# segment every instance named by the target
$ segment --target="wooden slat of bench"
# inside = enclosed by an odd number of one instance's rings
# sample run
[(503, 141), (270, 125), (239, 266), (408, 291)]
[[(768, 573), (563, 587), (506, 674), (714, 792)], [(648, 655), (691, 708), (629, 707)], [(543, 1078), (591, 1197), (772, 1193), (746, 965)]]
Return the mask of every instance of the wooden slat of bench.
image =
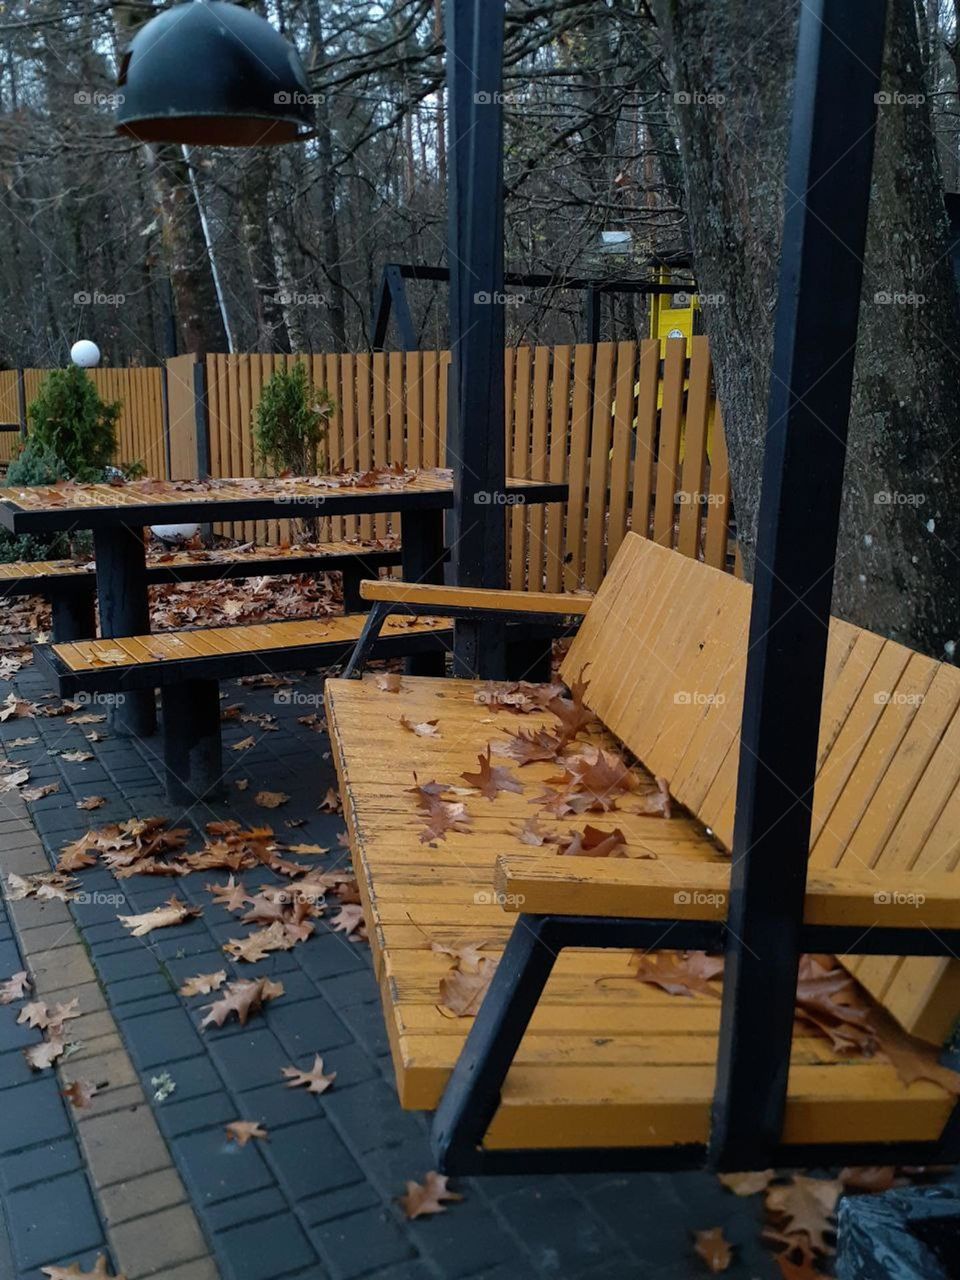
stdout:
[(436, 608), (445, 606), (521, 612), (579, 615), (585, 615), (589, 610), (593, 597), (589, 595), (437, 586), (429, 584), (416, 584), (387, 580), (363, 580), (360, 585), (360, 593), (363, 600), (407, 603)]
[[(476, 753), (505, 729), (532, 729), (549, 717), (510, 715), (473, 702), (479, 683), (405, 678), (397, 695), (378, 690), (374, 681), (327, 681), (328, 722), (403, 1106), (435, 1107), (472, 1020), (452, 1017), (439, 1008), (439, 980), (452, 967), (451, 957), (431, 952), (431, 944), (486, 943), (484, 953), (496, 957), (505, 941), (504, 916), (491, 893), (492, 862), (497, 851), (531, 852), (516, 836), (517, 817), (536, 813), (526, 794), (502, 793), (494, 801), (465, 797), (475, 820), (470, 834), (450, 833), (433, 848), (418, 841), (419, 819), (406, 770), (454, 784), (464, 768), (474, 769)], [(627, 952), (563, 952), (509, 1076), (503, 1106), (487, 1141), (504, 1145), (670, 1144), (705, 1139), (713, 1091), (719, 1002), (711, 997), (678, 998), (635, 980)], [(787, 1129), (790, 1141), (937, 1137), (950, 1111), (950, 1099), (933, 1085), (903, 1086), (885, 1062), (844, 1062), (833, 1055), (828, 1042), (800, 1032), (794, 1046)], [(709, 840), (686, 817), (665, 821), (613, 813), (589, 819), (604, 828), (642, 821), (662, 831), (659, 861), (602, 863), (611, 875), (665, 865), (671, 829), (683, 828), (676, 848), (691, 849), (690, 867), (728, 869)], [(554, 765), (515, 766), (505, 761), (534, 796)], [(440, 739), (422, 738), (398, 728), (400, 717), (439, 720)], [(544, 828), (583, 828), (582, 819), (540, 819)], [(568, 869), (574, 863), (596, 860), (556, 858), (555, 865)], [(403, 774), (393, 764), (401, 749), (406, 763)]]

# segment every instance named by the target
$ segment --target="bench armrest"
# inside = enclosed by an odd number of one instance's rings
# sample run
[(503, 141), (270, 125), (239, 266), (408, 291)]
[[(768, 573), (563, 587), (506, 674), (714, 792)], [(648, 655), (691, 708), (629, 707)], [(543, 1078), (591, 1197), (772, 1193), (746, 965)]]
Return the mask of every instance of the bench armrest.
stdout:
[[(674, 920), (725, 920), (728, 910), (730, 865), (686, 859), (641, 860), (505, 854), (498, 857), (493, 881), (498, 902), (506, 911), (550, 915), (577, 915)], [(866, 870), (854, 874), (835, 869), (814, 869), (808, 876), (804, 924), (815, 926), (882, 927), (956, 931), (960, 922), (960, 877), (939, 872), (916, 878), (915, 886), (904, 872), (889, 878)]]
[(390, 580), (363, 580), (360, 585), (361, 599), (368, 601), (420, 607), (442, 614), (448, 609), (462, 611), (523, 613), (584, 616), (593, 600), (593, 595), (585, 595), (455, 587), (431, 584), (413, 584)]

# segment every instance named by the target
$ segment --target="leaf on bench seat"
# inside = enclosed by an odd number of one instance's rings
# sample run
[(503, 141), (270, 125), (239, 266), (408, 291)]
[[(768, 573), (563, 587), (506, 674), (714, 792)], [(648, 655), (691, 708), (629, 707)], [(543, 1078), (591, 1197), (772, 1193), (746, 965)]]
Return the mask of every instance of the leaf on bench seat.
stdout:
[[(558, 843), (558, 854), (566, 856), (605, 857), (627, 857), (626, 838), (620, 828), (615, 828), (611, 833), (587, 824), (582, 832), (571, 831), (568, 837), (561, 838)], [(653, 858), (657, 856), (651, 852), (646, 852), (640, 857)]]
[(440, 1010), (457, 1017), (476, 1016), (497, 967), (498, 959), (489, 957), (480, 957), (475, 968), (469, 969), (456, 965), (440, 979)]
[(523, 785), (506, 766), (491, 766), (491, 746), (488, 744), (485, 754), (478, 755), (479, 771), (475, 773), (465, 771), (459, 776), (471, 786), (493, 802), (499, 793), (505, 791), (522, 794)]

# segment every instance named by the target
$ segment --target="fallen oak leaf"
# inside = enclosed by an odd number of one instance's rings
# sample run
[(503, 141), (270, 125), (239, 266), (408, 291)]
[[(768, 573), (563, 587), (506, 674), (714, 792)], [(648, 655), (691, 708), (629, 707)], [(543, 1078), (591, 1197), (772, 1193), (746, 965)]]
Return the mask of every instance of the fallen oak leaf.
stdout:
[(765, 1191), (775, 1176), (773, 1169), (759, 1171), (750, 1171), (739, 1173), (717, 1174), (718, 1179), (724, 1187), (738, 1197), (745, 1197)]
[(218, 990), (226, 982), (227, 974), (223, 969), (215, 973), (195, 975), (185, 980), (178, 993), (185, 998), (210, 994)]
[(331, 921), (332, 928), (336, 931), (343, 932), (353, 943), (367, 939), (363, 909), (361, 905), (345, 903)]
[(496, 971), (498, 960), (490, 957), (480, 957), (474, 969), (465, 969), (455, 966), (439, 980), (440, 1009), (456, 1017), (473, 1016), (477, 1013)]
[(25, 1024), (32, 1028), (39, 1028), (44, 1029), (49, 1025), (50, 1019), (46, 1002), (32, 1001), (21, 1008), (17, 1020), (17, 1024)]
[(843, 1183), (838, 1179), (819, 1179), (795, 1174), (788, 1183), (771, 1185), (766, 1190), (765, 1207), (770, 1215), (783, 1223), (782, 1230), (787, 1236), (804, 1235), (812, 1249), (820, 1253), (832, 1253), (832, 1245), (826, 1238), (835, 1232), (835, 1216), (837, 1203), (843, 1190)]
[(69, 1267), (55, 1266), (46, 1266), (41, 1268), (41, 1272), (51, 1280), (128, 1280), (124, 1274), (118, 1273), (112, 1277), (107, 1268), (107, 1260), (105, 1254), (99, 1254), (93, 1271), (81, 1271), (78, 1262), (72, 1262)]
[(335, 789), (331, 787), (327, 791), (325, 798), (318, 807), (321, 811), (333, 813), (342, 813), (342, 803), (340, 795)]
[(106, 803), (105, 797), (97, 795), (91, 795), (80, 801), (76, 801), (76, 807), (81, 810), (90, 811), (103, 807)]
[(400, 720), (400, 724), (402, 728), (418, 736), (423, 737), (440, 738), (441, 734), (437, 728), (439, 721), (437, 720), (426, 721), (417, 723), (410, 721), (406, 716), (401, 715)]
[(228, 1141), (235, 1141), (240, 1148), (245, 1147), (251, 1139), (267, 1140), (268, 1132), (257, 1122), (245, 1121), (234, 1121), (225, 1126)]
[[(610, 833), (587, 824), (582, 832), (571, 831), (568, 837), (558, 839), (558, 854), (565, 856), (600, 857), (626, 857), (626, 838), (620, 829), (616, 828)], [(652, 853), (646, 852), (639, 857), (651, 858), (656, 856)]]
[(149, 912), (136, 915), (117, 916), (121, 923), (136, 937), (144, 936), (157, 929), (180, 925), (190, 919), (202, 915), (201, 909), (190, 905), (173, 896), (166, 903)]
[(19, 971), (0, 983), (0, 1005), (6, 1005), (23, 998), (32, 986), (26, 971)]
[(76, 763), (87, 762), (95, 758), (93, 753), (87, 752), (80, 750), (62, 751), (60, 758), (68, 762)]
[(464, 942), (452, 946), (434, 941), (431, 945), (431, 950), (435, 953), (449, 956), (456, 960), (457, 967), (467, 972), (476, 972), (482, 962), (491, 958), (482, 954), (482, 949), (491, 944), (486, 940), (478, 942)]
[(384, 692), (395, 694), (399, 693), (403, 688), (401, 675), (396, 673), (387, 673), (376, 676), (376, 685), (378, 689)]
[(255, 795), (254, 801), (258, 806), (270, 809), (274, 809), (286, 803), (290, 800), (290, 796), (282, 792), (274, 792), (266, 790), (262, 790)]
[(52, 1067), (54, 1062), (64, 1054), (66, 1045), (60, 1036), (54, 1035), (48, 1039), (42, 1041), (23, 1050), (24, 1057), (33, 1071), (40, 1071)]
[(407, 1219), (412, 1220), (422, 1216), (446, 1212), (445, 1203), (462, 1201), (464, 1197), (448, 1189), (448, 1177), (431, 1170), (425, 1176), (422, 1185), (412, 1180), (406, 1182), (406, 1194), (398, 1199)]
[(434, 796), (428, 807), (429, 820), (420, 835), (420, 843), (426, 843), (435, 839), (445, 839), (446, 832), (451, 830), (462, 833), (468, 832), (472, 821), (464, 803), (442, 800)]
[(714, 1274), (719, 1274), (729, 1269), (733, 1257), (733, 1251), (730, 1243), (726, 1240), (722, 1226), (696, 1232), (694, 1250), (704, 1262), (708, 1270)]
[(232, 745), (231, 750), (239, 752), (247, 750), (255, 746), (255, 740), (252, 735)]
[(250, 963), (257, 963), (273, 952), (291, 950), (296, 944), (297, 939), (289, 934), (281, 921), (276, 921), (267, 928), (255, 931), (243, 939), (231, 939), (222, 947), (223, 951), (235, 961), (244, 961)]
[(61, 1092), (72, 1104), (76, 1109), (87, 1109), (91, 1106), (92, 1100), (98, 1092), (98, 1086), (86, 1080), (81, 1079), (73, 1082), (66, 1086)]
[(496, 742), (492, 744), (493, 752), (498, 755), (516, 760), (520, 766), (541, 761), (556, 761), (564, 746), (562, 739), (542, 728), (528, 732), (521, 729), (514, 733), (510, 733), (506, 742)]
[(318, 1053), (315, 1057), (313, 1066), (310, 1071), (302, 1071), (292, 1066), (283, 1067), (282, 1073), (287, 1079), (287, 1088), (306, 1087), (310, 1093), (321, 1094), (331, 1087), (336, 1078), (336, 1072), (325, 1074), (323, 1070), (323, 1061)]
[(723, 957), (711, 956), (704, 952), (694, 951), (685, 952), (663, 950), (655, 952), (635, 952), (636, 979), (657, 986), (672, 995), (689, 996), (696, 994), (706, 994), (719, 997), (720, 991), (709, 983), (722, 974), (724, 965)]
[(59, 793), (60, 789), (59, 783), (53, 783), (38, 787), (23, 789), (20, 794), (24, 801), (31, 802), (41, 799), (53, 794)]
[(501, 766), (491, 766), (491, 746), (488, 744), (485, 754), (478, 755), (479, 771), (475, 773), (464, 772), (459, 775), (470, 786), (492, 801), (503, 791), (522, 793), (524, 787), (508, 768)]
[(257, 980), (230, 982), (219, 1002), (203, 1007), (209, 1011), (201, 1023), (202, 1030), (209, 1025), (223, 1026), (231, 1016), (235, 1014), (241, 1026), (245, 1025), (251, 1015), (261, 1009), (263, 1004), (282, 995), (284, 991), (283, 984), (263, 978)]

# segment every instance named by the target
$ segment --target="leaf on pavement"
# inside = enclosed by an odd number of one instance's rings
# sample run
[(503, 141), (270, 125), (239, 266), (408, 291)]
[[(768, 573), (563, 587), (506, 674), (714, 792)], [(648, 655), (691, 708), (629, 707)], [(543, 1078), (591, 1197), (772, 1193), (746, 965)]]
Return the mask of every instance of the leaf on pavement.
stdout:
[(426, 1174), (422, 1184), (407, 1180), (405, 1196), (397, 1197), (407, 1219), (412, 1220), (422, 1216), (446, 1212), (445, 1203), (463, 1201), (463, 1196), (449, 1190), (447, 1176), (431, 1171)]
[(206, 888), (211, 894), (215, 902), (232, 912), (240, 911), (250, 900), (247, 890), (242, 881), (236, 881), (232, 873), (226, 885), (206, 884)]
[(187, 998), (199, 995), (206, 995), (215, 992), (226, 982), (227, 974), (223, 969), (215, 973), (199, 974), (187, 979), (179, 989), (179, 994)]
[(218, 1002), (203, 1007), (209, 1011), (201, 1024), (201, 1028), (205, 1028), (209, 1025), (222, 1026), (234, 1015), (241, 1025), (245, 1025), (251, 1015), (260, 1010), (265, 1003), (282, 995), (284, 990), (282, 983), (271, 982), (268, 978), (247, 981), (243, 980), (230, 983), (225, 989), (225, 993)]
[(812, 1249), (821, 1253), (832, 1252), (833, 1244), (825, 1238), (834, 1234), (836, 1206), (843, 1189), (840, 1179), (817, 1179), (796, 1173), (788, 1183), (771, 1185), (766, 1192), (765, 1206), (767, 1211), (780, 1225), (780, 1230), (788, 1237), (803, 1235)]
[(92, 1100), (98, 1091), (98, 1086), (86, 1080), (81, 1079), (73, 1082), (66, 1086), (61, 1092), (72, 1104), (76, 1109), (86, 1109), (91, 1106)]
[(772, 1169), (760, 1171), (751, 1171), (736, 1173), (718, 1174), (718, 1179), (724, 1187), (739, 1197), (746, 1197), (765, 1191), (776, 1174)]
[(321, 811), (333, 813), (342, 813), (342, 804), (340, 796), (336, 790), (332, 787), (327, 790), (325, 798), (318, 807)]
[(190, 905), (173, 896), (164, 904), (146, 913), (118, 917), (121, 923), (135, 936), (144, 936), (157, 929), (179, 925), (190, 919), (201, 915), (201, 909)]
[(232, 745), (231, 750), (239, 752), (247, 750), (255, 746), (255, 740), (252, 735)]
[(345, 903), (331, 921), (332, 928), (336, 931), (344, 933), (352, 943), (362, 941), (367, 939), (364, 915), (362, 905)]
[(290, 796), (282, 792), (274, 792), (267, 790), (262, 790), (255, 794), (254, 801), (258, 806), (270, 809), (275, 809), (289, 801)]
[(302, 1071), (292, 1066), (283, 1067), (282, 1073), (288, 1082), (286, 1087), (293, 1088), (305, 1086), (311, 1093), (322, 1094), (332, 1085), (336, 1078), (336, 1072), (325, 1074), (323, 1068), (323, 1062), (320, 1055), (315, 1055), (315, 1061), (310, 1071)]
[(52, 1066), (55, 1061), (63, 1055), (66, 1046), (62, 1038), (56, 1034), (47, 1039), (23, 1050), (24, 1056), (31, 1069), (35, 1071), (41, 1071)]
[[(107, 803), (105, 797), (97, 795), (91, 795), (80, 801), (76, 802), (76, 807), (81, 810), (92, 811), (104, 806)], [(89, 865), (95, 860), (91, 858), (87, 865)]]
[(0, 983), (0, 1005), (6, 1005), (23, 998), (32, 986), (26, 971), (19, 971)]
[(107, 1260), (105, 1254), (99, 1254), (93, 1271), (81, 1271), (78, 1262), (71, 1263), (69, 1267), (55, 1266), (41, 1267), (41, 1272), (51, 1280), (128, 1280), (124, 1274), (118, 1273), (113, 1277), (107, 1267)]
[(694, 1249), (712, 1274), (719, 1274), (728, 1270), (733, 1258), (733, 1249), (726, 1239), (722, 1227), (696, 1231)]
[(236, 1121), (225, 1125), (228, 1141), (235, 1141), (239, 1147), (244, 1147), (252, 1139), (267, 1140), (268, 1132), (257, 1122), (245, 1121)]

